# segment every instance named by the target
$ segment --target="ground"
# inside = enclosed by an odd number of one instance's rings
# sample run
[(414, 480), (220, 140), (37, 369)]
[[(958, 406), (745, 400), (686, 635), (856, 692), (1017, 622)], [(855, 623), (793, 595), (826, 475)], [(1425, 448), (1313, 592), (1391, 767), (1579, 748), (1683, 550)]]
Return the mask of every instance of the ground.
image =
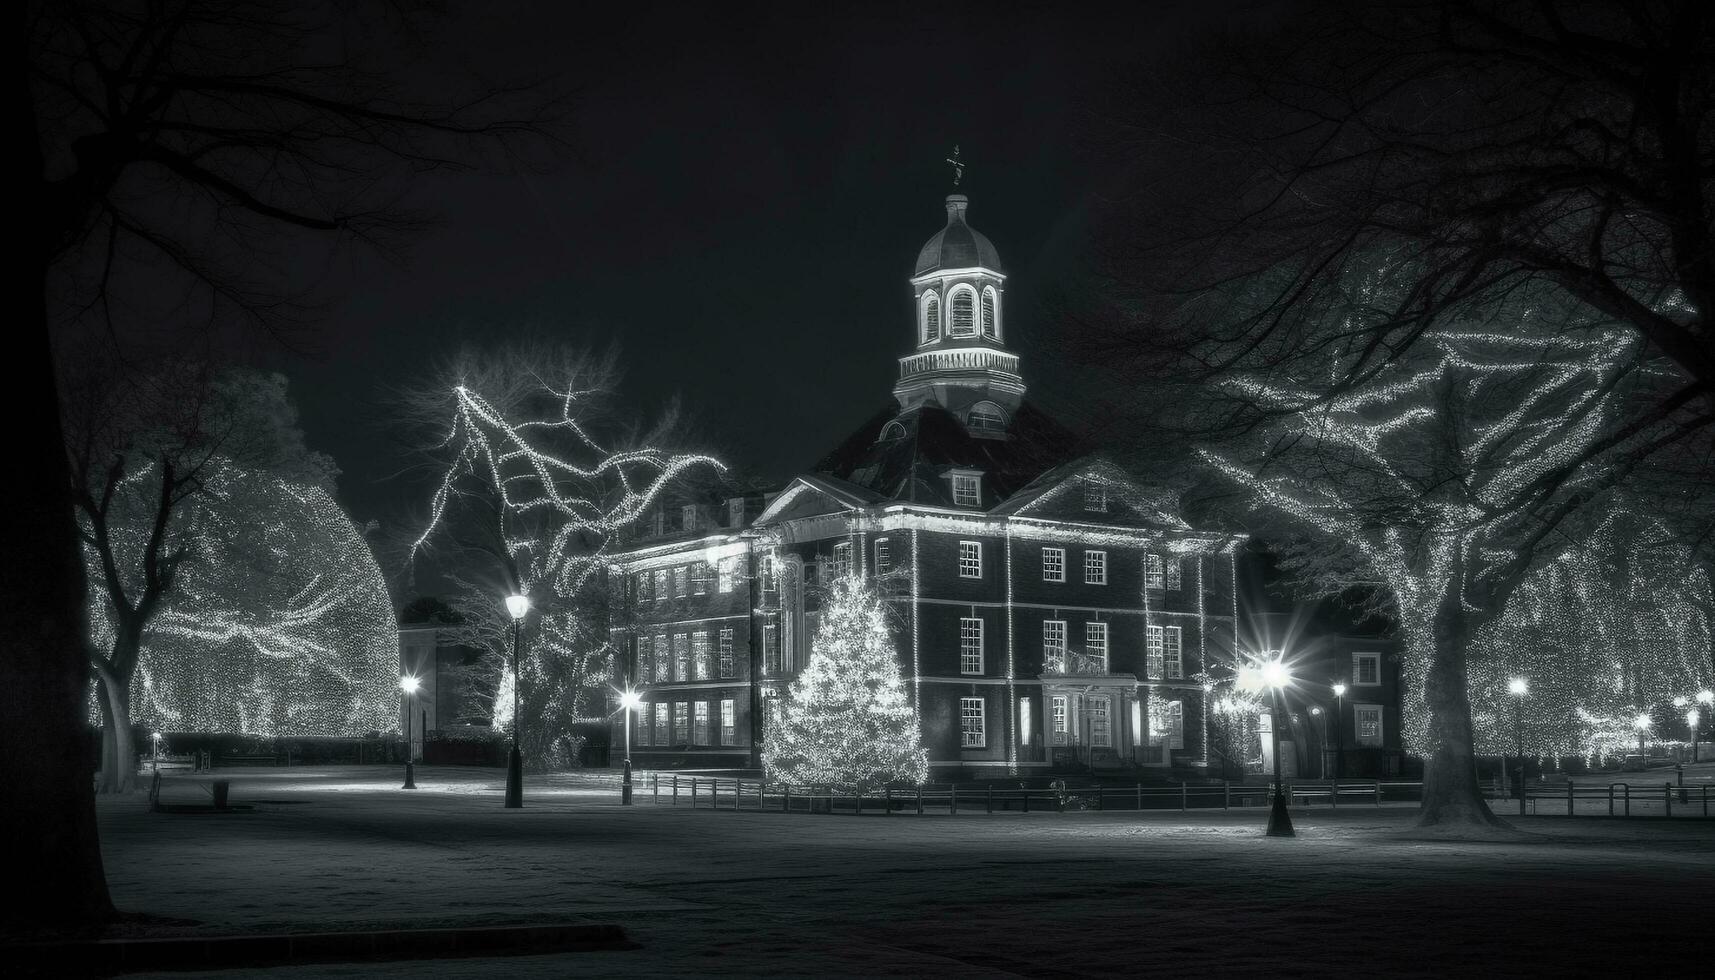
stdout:
[[(401, 791), (397, 769), (233, 771), (233, 802), (256, 804), (253, 812), (219, 815), (149, 813), (143, 798), (103, 800), (99, 812), (113, 897), (125, 909), (197, 921), (193, 933), (582, 921), (618, 923), (641, 945), (637, 950), (507, 958), (286, 967), (265, 972), (276, 977), (536, 976), (696, 973), (980, 975), (1130, 973), (1299, 975), (1353, 970), (1388, 975), (1682, 972), (1715, 952), (1715, 821), (1542, 817), (1518, 819), (1519, 833), (1481, 841), (1420, 839), (1410, 832), (1412, 806), (1296, 809), (1297, 839), (1262, 837), (1263, 811), (873, 815), (733, 812), (658, 805), (618, 806), (612, 783), (589, 777), (531, 781), (523, 811), (504, 811), (494, 773), (422, 768), (416, 793)], [(206, 799), (199, 776), (169, 782), (166, 797)]]

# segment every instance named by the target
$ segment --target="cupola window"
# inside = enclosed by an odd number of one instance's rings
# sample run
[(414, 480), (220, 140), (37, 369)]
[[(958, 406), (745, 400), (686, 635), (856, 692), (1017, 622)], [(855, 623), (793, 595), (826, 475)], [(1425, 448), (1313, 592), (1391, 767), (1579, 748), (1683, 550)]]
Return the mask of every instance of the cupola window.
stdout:
[(974, 290), (964, 287), (952, 293), (950, 297), (950, 317), (949, 334), (953, 337), (971, 337), (977, 334), (975, 302), (976, 298)]
[(997, 304), (998, 296), (993, 287), (985, 287), (983, 291), (981, 312), (982, 336), (989, 339), (997, 339)]
[(939, 301), (935, 294), (927, 293), (922, 304), (922, 320), (921, 329), (922, 343), (926, 344), (936, 342), (940, 337), (940, 318)]
[(978, 403), (971, 408), (967, 416), (967, 428), (974, 434), (1004, 434), (1006, 430), (1006, 420), (1003, 410), (996, 403), (986, 401)]

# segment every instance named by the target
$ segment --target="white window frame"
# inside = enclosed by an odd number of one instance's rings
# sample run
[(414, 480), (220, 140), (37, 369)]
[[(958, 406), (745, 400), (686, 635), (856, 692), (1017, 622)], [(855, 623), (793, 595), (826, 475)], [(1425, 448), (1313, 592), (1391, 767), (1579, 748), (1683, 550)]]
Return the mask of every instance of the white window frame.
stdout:
[(688, 566), (678, 566), (673, 569), (674, 594), (676, 598), (685, 598), (688, 594), (689, 571)]
[(675, 701), (672, 714), (673, 722), (673, 745), (688, 745), (690, 734), (689, 701)]
[(1090, 746), (1098, 748), (1111, 748), (1113, 744), (1112, 719), (1112, 700), (1110, 695), (1091, 695), (1087, 700), (1087, 710), (1090, 721)]
[(1168, 749), (1174, 749), (1183, 750), (1185, 746), (1183, 716), (1183, 702), (1177, 700), (1167, 702), (1167, 723)]
[(736, 708), (735, 699), (728, 698), (720, 700), (720, 746), (732, 746), (736, 744)]
[(1033, 699), (1029, 696), (1022, 696), (1019, 700), (1019, 722), (1020, 746), (1027, 747), (1031, 746), (1033, 735)]
[(985, 662), (984, 651), (984, 621), (977, 617), (960, 617), (960, 666), (962, 675), (981, 675), (984, 671)]
[(1165, 669), (1165, 678), (1171, 680), (1184, 678), (1183, 628), (1176, 626), (1162, 627), (1163, 657)]
[(730, 594), (735, 589), (736, 565), (736, 558), (728, 557), (719, 560), (717, 567), (717, 589), (722, 594)]
[[(980, 298), (974, 287), (961, 283), (948, 290), (946, 302), (946, 335), (951, 338), (967, 339), (981, 336), (980, 307)], [(962, 330), (955, 319), (958, 300), (959, 296), (969, 296), (971, 319), (968, 327)]]
[(1067, 695), (1053, 695), (1050, 700), (1050, 731), (1053, 744), (1067, 744), (1069, 731), (1068, 726), (1069, 699)]
[(736, 676), (736, 662), (734, 654), (734, 628), (724, 628), (719, 631), (717, 661), (720, 677), (727, 678)]
[[(1377, 652), (1353, 652), (1352, 685), (1364, 687), (1378, 687), (1382, 686), (1381, 665), (1381, 654)], [(1373, 661), (1374, 667), (1374, 679), (1369, 681), (1362, 680), (1362, 666), (1365, 660)]]
[(669, 702), (655, 702), (654, 707), (654, 735), (653, 744), (657, 746), (667, 746), (671, 744), (671, 708)]
[(1052, 670), (1056, 665), (1062, 673), (1067, 669), (1066, 659), (1067, 645), (1067, 620), (1045, 619), (1043, 623), (1043, 661), (1045, 670)]
[[(937, 342), (942, 335), (940, 297), (935, 290), (927, 290), (919, 300), (920, 336), (920, 347)], [(933, 305), (933, 316), (929, 309)]]
[(1085, 657), (1092, 665), (1101, 668), (1095, 673), (1107, 673), (1109, 669), (1109, 623), (1102, 621), (1087, 621), (1086, 626)]
[(711, 647), (709, 634), (705, 631), (699, 631), (691, 635), (693, 680), (705, 680), (711, 678)]
[(986, 700), (980, 697), (964, 697), (960, 699), (961, 749), (986, 748)]
[(657, 634), (654, 638), (653, 646), (654, 660), (654, 677), (657, 682), (665, 682), (671, 680), (671, 656), (669, 644), (669, 637), (665, 634)]
[(981, 308), (979, 312), (979, 330), (982, 337), (1000, 340), (1000, 329), (999, 292), (991, 285), (985, 285), (981, 293)]
[(1042, 550), (1042, 575), (1043, 581), (1061, 583), (1065, 582), (1066, 549), (1059, 547), (1052, 547), (1044, 546)]
[(1180, 590), (1183, 586), (1183, 580), (1182, 559), (1177, 556), (1167, 556), (1165, 560), (1165, 589), (1170, 590)]
[(1160, 590), (1165, 588), (1164, 564), (1160, 555), (1154, 553), (1145, 555), (1145, 588)]
[(690, 575), (691, 579), (692, 593), (697, 596), (707, 595), (710, 568), (706, 562), (697, 562), (691, 566)]
[(659, 602), (665, 601), (671, 598), (671, 575), (668, 569), (657, 569), (654, 573), (655, 580), (654, 601)]
[(708, 746), (710, 742), (710, 702), (706, 700), (692, 701), (693, 718), (691, 732), (691, 744), (698, 746)]
[(831, 563), (833, 577), (840, 577), (851, 574), (853, 567), (853, 547), (850, 541), (841, 541), (833, 543)]
[(879, 537), (873, 542), (874, 562), (874, 569), (877, 574), (883, 574), (890, 570), (891, 566), (890, 541), (889, 537)]
[[(1353, 724), (1354, 738), (1359, 745), (1378, 746), (1385, 744), (1385, 714), (1383, 705), (1368, 703), (1358, 703), (1353, 705)], [(1362, 735), (1364, 714), (1373, 711), (1375, 716), (1375, 734), (1370, 736)]]
[(982, 554), (982, 543), (977, 541), (960, 540), (959, 545), (959, 578), (981, 579), (983, 571)]
[(951, 478), (953, 505), (961, 507), (982, 507), (981, 474), (963, 473), (952, 473)]
[(638, 574), (637, 595), (638, 602), (653, 601), (654, 597), (653, 582), (653, 574), (646, 571)]
[(763, 649), (763, 671), (766, 676), (776, 676), (784, 673), (784, 657), (780, 642), (780, 632), (776, 624), (764, 624), (762, 637)]
[(690, 633), (677, 633), (672, 636), (673, 668), (673, 679), (677, 681), (684, 681), (689, 679), (689, 671), (691, 664), (690, 645)]
[(1107, 552), (1103, 550), (1086, 550), (1084, 554), (1084, 582), (1088, 585), (1108, 585), (1107, 570)]
[(650, 702), (642, 702), (637, 705), (635, 712), (628, 712), (628, 723), (635, 723), (637, 727), (636, 736), (639, 745), (648, 746), (653, 745), (653, 709)]
[(1148, 680), (1163, 680), (1165, 675), (1164, 633), (1163, 627), (1156, 625), (1146, 625), (1146, 654), (1145, 675)]

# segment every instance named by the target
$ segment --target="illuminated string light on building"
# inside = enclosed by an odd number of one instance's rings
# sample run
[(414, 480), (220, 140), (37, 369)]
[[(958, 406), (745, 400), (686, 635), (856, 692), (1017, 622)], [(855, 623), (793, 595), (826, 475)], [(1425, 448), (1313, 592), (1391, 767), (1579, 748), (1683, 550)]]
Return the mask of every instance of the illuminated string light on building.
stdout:
[(928, 776), (928, 756), (921, 744), (920, 720), (906, 693), (882, 601), (860, 579), (850, 576), (834, 581), (821, 608), (821, 619), (808, 663), (790, 687), (781, 719), (766, 729), (762, 758), (770, 777), (798, 785), (849, 785), (889, 782), (922, 783)]
[[(184, 519), (184, 541), (192, 557), (180, 567), (175, 587), (145, 635), (131, 701), (132, 717), (169, 732), (226, 732), (265, 735), (354, 735), (397, 728), (397, 629), (390, 596), (378, 564), (358, 530), (324, 488), (291, 483), (266, 474), (221, 465), (212, 469), (208, 488)], [(99, 598), (90, 607), (93, 641), (111, 643), (112, 625)], [(119, 543), (125, 551), (140, 547), (144, 526), (128, 524), (118, 530), (132, 540)]]

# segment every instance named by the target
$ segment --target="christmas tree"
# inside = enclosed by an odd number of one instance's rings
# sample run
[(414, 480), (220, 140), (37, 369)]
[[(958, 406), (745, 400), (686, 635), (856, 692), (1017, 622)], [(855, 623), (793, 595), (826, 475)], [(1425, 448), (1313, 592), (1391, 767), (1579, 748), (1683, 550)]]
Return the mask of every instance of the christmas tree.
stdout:
[(792, 685), (781, 717), (768, 725), (764, 740), (763, 762), (773, 778), (800, 785), (849, 785), (897, 781), (921, 783), (928, 777), (927, 753), (920, 745), (920, 727), (916, 709), (907, 701), (881, 601), (858, 577), (844, 577), (833, 583), (821, 608), (821, 621), (808, 663)]

